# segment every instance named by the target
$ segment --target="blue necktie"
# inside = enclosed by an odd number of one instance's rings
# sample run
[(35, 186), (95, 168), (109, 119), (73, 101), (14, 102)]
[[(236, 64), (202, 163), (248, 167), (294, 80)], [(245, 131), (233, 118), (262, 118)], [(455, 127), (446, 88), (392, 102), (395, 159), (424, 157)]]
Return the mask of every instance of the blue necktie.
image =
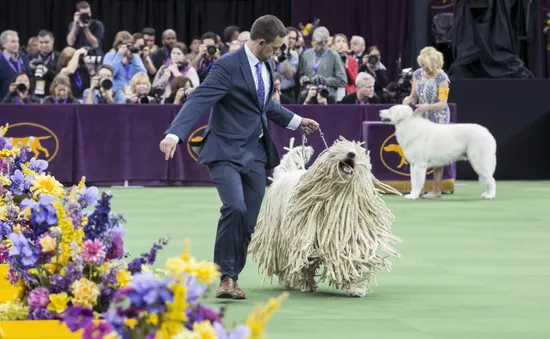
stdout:
[(262, 62), (257, 62), (256, 67), (258, 82), (257, 94), (260, 106), (263, 111), (264, 102), (265, 98), (265, 89), (262, 74)]

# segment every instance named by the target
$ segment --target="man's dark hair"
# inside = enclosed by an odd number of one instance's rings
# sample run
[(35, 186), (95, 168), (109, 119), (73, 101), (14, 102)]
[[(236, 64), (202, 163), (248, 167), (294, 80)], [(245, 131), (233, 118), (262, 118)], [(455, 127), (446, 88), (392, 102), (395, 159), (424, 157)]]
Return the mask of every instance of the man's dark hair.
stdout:
[(147, 35), (154, 36), (156, 32), (154, 28), (148, 27), (147, 27), (143, 29), (141, 33), (144, 35)]
[(212, 39), (215, 43), (217, 40), (217, 34), (213, 32), (207, 32), (203, 34), (201, 38), (201, 42), (205, 40), (206, 39)]
[(231, 42), (232, 37), (234, 33), (240, 31), (240, 28), (237, 26), (229, 26), (224, 29), (223, 37), (224, 35), (224, 42)]
[(276, 16), (270, 15), (264, 15), (256, 20), (253, 24), (250, 33), (250, 40), (257, 40), (264, 39), (268, 43), (273, 42), (277, 36), (283, 38), (286, 34), (286, 29), (282, 22)]
[(81, 1), (76, 4), (76, 9), (78, 10), (90, 8), (90, 4), (86, 1)]
[(53, 33), (51, 31), (44, 29), (43, 29), (39, 31), (37, 35), (38, 37), (42, 37), (49, 36), (53, 39), (54, 37)]

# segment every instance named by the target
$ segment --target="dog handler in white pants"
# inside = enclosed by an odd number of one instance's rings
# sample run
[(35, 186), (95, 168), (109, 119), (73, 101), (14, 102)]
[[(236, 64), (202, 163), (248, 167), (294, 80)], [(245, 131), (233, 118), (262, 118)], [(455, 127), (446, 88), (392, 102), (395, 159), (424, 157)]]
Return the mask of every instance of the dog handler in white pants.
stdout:
[[(410, 96), (406, 97), (403, 102), (405, 104), (416, 104), (415, 115), (428, 119), (433, 122), (441, 124), (448, 124), (450, 120), (450, 111), (447, 102), (449, 91), (450, 80), (446, 73), (442, 70), (443, 64), (443, 55), (432, 47), (424, 47), (416, 60), (421, 68), (416, 70), (413, 74), (413, 79), (411, 92)], [(424, 195), (423, 198), (441, 198), (441, 184), (443, 173), (443, 167), (438, 167), (433, 169), (434, 183), (432, 191)]]

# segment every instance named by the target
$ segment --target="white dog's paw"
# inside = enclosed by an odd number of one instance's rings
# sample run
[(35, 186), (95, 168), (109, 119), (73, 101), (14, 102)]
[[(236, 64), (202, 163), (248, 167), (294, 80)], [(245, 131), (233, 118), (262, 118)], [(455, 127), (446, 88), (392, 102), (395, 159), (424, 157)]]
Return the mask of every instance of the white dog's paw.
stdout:
[(345, 294), (351, 297), (360, 298), (367, 296), (367, 291), (364, 287), (360, 286), (352, 286), (354, 285), (351, 286), (344, 289)]
[(419, 198), (419, 195), (415, 194), (408, 194), (404, 196), (405, 199), (410, 200), (415, 200)]
[(487, 200), (491, 200), (495, 199), (495, 195), (494, 193), (492, 194), (485, 192), (480, 196), (483, 198)]

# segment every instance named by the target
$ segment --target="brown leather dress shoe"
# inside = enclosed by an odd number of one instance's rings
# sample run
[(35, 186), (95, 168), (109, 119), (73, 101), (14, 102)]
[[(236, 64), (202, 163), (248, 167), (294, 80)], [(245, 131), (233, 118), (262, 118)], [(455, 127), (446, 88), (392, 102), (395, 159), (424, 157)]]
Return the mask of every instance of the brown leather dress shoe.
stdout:
[(216, 293), (216, 298), (234, 299), (235, 289), (235, 282), (232, 278), (226, 277), (221, 281), (218, 289)]
[(246, 296), (243, 291), (239, 287), (237, 282), (235, 282), (234, 285), (234, 291), (233, 298), (236, 299), (246, 299)]

